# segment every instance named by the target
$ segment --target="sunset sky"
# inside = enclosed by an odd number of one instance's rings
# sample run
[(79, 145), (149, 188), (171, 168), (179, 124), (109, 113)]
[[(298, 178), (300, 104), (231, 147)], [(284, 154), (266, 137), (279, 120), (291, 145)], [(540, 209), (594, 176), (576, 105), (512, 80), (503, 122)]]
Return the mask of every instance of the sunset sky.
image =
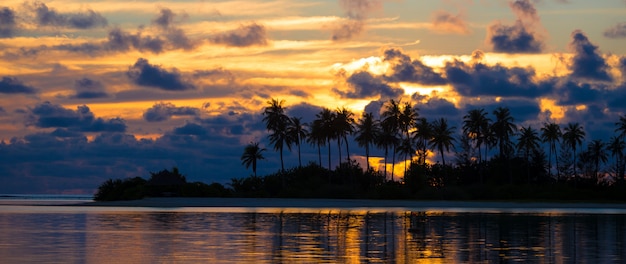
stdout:
[[(498, 106), (508, 106), (517, 124), (537, 128), (549, 120), (559, 123), (580, 122), (587, 134), (586, 140), (610, 138), (620, 115), (626, 114), (626, 0), (475, 0), (414, 1), (410, 0), (247, 0), (236, 1), (70, 0), (40, 1), (2, 0), (0, 6), (0, 193), (92, 193), (106, 178), (149, 177), (149, 172), (177, 166), (189, 181), (228, 183), (232, 177), (245, 177), (252, 173), (241, 165), (240, 157), (246, 143), (259, 140), (268, 150), (259, 165), (259, 175), (275, 172), (280, 166), (279, 156), (269, 145), (261, 113), (268, 100), (275, 98), (286, 101), (287, 114), (310, 122), (321, 108), (347, 107), (360, 116), (363, 111), (378, 113), (383, 102), (392, 98), (415, 103), (421, 116), (432, 119), (444, 117), (460, 131), (462, 116), (470, 109), (485, 108), (489, 113)], [(304, 145), (303, 162), (317, 161), (317, 149)], [(297, 166), (297, 153), (286, 151), (286, 167)], [(351, 154), (364, 156), (364, 151), (351, 142)]]

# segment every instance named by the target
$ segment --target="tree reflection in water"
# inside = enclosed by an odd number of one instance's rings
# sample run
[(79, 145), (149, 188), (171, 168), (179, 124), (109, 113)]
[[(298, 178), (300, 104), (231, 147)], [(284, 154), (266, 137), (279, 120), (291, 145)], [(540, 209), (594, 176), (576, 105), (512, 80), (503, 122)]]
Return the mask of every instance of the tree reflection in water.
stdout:
[(316, 263), (420, 263), (486, 263), (519, 261), (556, 263), (567, 262), (626, 262), (626, 216), (621, 214), (568, 214), (546, 213), (541, 214), (418, 212), (382, 212), (325, 210), (300, 212), (278, 211), (231, 212), (104, 212), (56, 214), (2, 214), (0, 218), (0, 250), (4, 259), (13, 262), (44, 260), (54, 262), (108, 262), (111, 256), (124, 256), (124, 262), (143, 263), (157, 262), (266, 263), (289, 263), (293, 262)]

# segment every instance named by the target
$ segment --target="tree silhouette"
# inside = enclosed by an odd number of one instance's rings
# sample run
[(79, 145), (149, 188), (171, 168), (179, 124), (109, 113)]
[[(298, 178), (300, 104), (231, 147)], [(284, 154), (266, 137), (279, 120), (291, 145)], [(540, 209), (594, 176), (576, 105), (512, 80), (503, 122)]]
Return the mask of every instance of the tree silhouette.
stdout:
[(331, 169), (331, 146), (330, 142), (336, 138), (336, 132), (333, 127), (334, 119), (336, 118), (336, 114), (328, 108), (324, 108), (323, 110), (316, 115), (316, 120), (313, 122), (319, 122), (320, 132), (323, 137), (328, 144), (328, 166), (329, 172)]
[(517, 147), (518, 151), (523, 153), (526, 164), (527, 170), (527, 180), (530, 184), (530, 154), (539, 148), (539, 138), (537, 132), (529, 126), (526, 128), (522, 127), (520, 131), (520, 135), (518, 139)]
[(365, 148), (367, 170), (371, 169), (370, 168), (369, 160), (370, 154), (370, 146), (374, 144), (380, 132), (380, 128), (379, 121), (375, 120), (372, 113), (363, 113), (362, 117), (359, 121), (356, 126), (356, 135), (355, 139), (358, 145)]
[(404, 175), (406, 175), (407, 169), (407, 164), (406, 159), (407, 161), (407, 156), (410, 156), (409, 161), (409, 163), (411, 163), (413, 155), (414, 154), (416, 150), (415, 151), (414, 145), (411, 139), (412, 138), (403, 138), (397, 149), (398, 154), (400, 154), (404, 156)]
[(287, 127), (287, 134), (290, 139), (289, 141), (294, 143), (298, 149), (298, 158), (299, 166), (302, 167), (301, 156), (301, 147), (300, 147), (302, 140), (307, 138), (308, 132), (306, 128), (304, 123), (302, 123), (301, 118), (292, 117), (289, 120)]
[(513, 151), (513, 144), (511, 138), (515, 133), (517, 128), (514, 123), (514, 119), (510, 114), (510, 109), (503, 107), (499, 107), (493, 111), (493, 113), (496, 119), (491, 126), (491, 129), (495, 137), (499, 150), (499, 156), (506, 161), (507, 165), (507, 170), (509, 178), (509, 183), (513, 183), (512, 173), (511, 168), (510, 160), (510, 156)]
[[(387, 172), (387, 160), (389, 148), (397, 145), (399, 140), (397, 136), (397, 130), (393, 129), (393, 127), (389, 126), (381, 126), (381, 132), (378, 137), (376, 141), (376, 145), (380, 148), (384, 148), (384, 175), (386, 180)], [(393, 172), (391, 181), (393, 181)]]
[(323, 121), (319, 119), (315, 119), (311, 124), (310, 129), (309, 135), (308, 133), (307, 141), (309, 144), (317, 146), (318, 150), (319, 165), (320, 167), (322, 166), (321, 155), (321, 146), (324, 146), (326, 143), (326, 136), (323, 131), (324, 127)]
[(588, 146), (588, 151), (594, 164), (594, 175), (596, 178), (596, 183), (599, 183), (599, 167), (600, 163), (605, 163), (608, 159), (608, 155), (606, 151), (606, 148), (605, 143), (600, 140), (595, 139), (591, 141)]
[[(555, 123), (544, 123), (544, 125), (541, 129), (541, 138), (543, 143), (548, 143), (549, 147), (549, 151), (548, 166), (550, 174), (551, 176), (551, 172), (552, 166), (551, 168), (552, 155), (554, 152), (556, 163), (557, 168), (558, 166), (558, 159), (556, 159), (556, 144), (559, 143), (562, 136), (562, 133), (559, 125)], [(557, 172), (557, 181), (560, 181), (560, 174), (558, 169)]]
[(619, 132), (619, 134), (618, 136), (622, 138), (626, 137), (626, 114), (619, 117), (619, 121), (614, 124), (618, 127), (614, 130), (617, 132)]
[(417, 145), (418, 156), (418, 160), (421, 164), (425, 164), (428, 153), (430, 141), (432, 137), (432, 126), (426, 118), (422, 117), (417, 119), (415, 127), (416, 128), (413, 132), (413, 139), (416, 141)]
[(473, 109), (468, 112), (468, 114), (463, 117), (463, 131), (475, 145), (478, 151), (478, 162), (481, 163), (482, 161), (481, 147), (485, 140), (485, 135), (489, 127), (490, 120), (487, 118), (487, 114), (484, 109)]
[(615, 166), (614, 168), (616, 180), (620, 183), (623, 183), (624, 178), (625, 166), (626, 162), (624, 160), (624, 151), (626, 148), (626, 142), (619, 136), (612, 136), (606, 149), (611, 152), (611, 154), (615, 160)]
[(243, 165), (247, 168), (246, 169), (252, 166), (253, 173), (256, 178), (257, 175), (256, 171), (257, 167), (257, 161), (265, 159), (263, 155), (262, 156), (262, 152), (266, 150), (265, 148), (260, 148), (258, 142), (251, 142), (251, 143), (247, 145), (244, 149), (244, 151), (241, 157), (242, 165)]
[(347, 158), (348, 162), (350, 162), (349, 144), (348, 143), (347, 136), (353, 134), (355, 129), (354, 125), (355, 123), (354, 117), (354, 113), (348, 109), (344, 107), (338, 108), (335, 112), (335, 117), (333, 124), (333, 130), (335, 131), (335, 135), (338, 141), (339, 147), (340, 158), (339, 162), (341, 165), (341, 151), (340, 142), (343, 138), (344, 143), (345, 141)]
[(442, 118), (434, 121), (432, 125), (432, 137), (430, 143), (433, 148), (437, 149), (441, 156), (442, 162), (445, 168), (445, 160), (444, 151), (449, 153), (450, 148), (454, 148), (455, 137), (454, 139), (453, 134), (454, 127), (449, 127), (446, 119)]
[(574, 164), (574, 175), (576, 184), (578, 181), (578, 176), (576, 172), (576, 164), (577, 164), (576, 160), (577, 158), (576, 147), (582, 144), (582, 142), (585, 136), (585, 133), (582, 126), (577, 123), (568, 123), (568, 125), (564, 128), (564, 132), (562, 136), (563, 142), (568, 145), (573, 152)]
[(392, 175), (392, 182), (394, 177), (395, 163), (395, 157), (396, 149), (399, 143), (397, 134), (400, 129), (400, 118), (401, 112), (400, 103), (390, 98), (389, 103), (385, 104), (385, 109), (381, 115), (382, 119), (381, 124), (385, 133), (393, 134), (393, 137), (397, 140), (392, 140), (393, 146), (392, 144), (393, 149), (392, 166), (391, 177)]
[(287, 115), (285, 115), (284, 100), (272, 99), (266, 103), (270, 105), (264, 109), (264, 116), (263, 121), (266, 122), (266, 126), (267, 130), (271, 132), (268, 137), (275, 150), (280, 151), (281, 168), (283, 172), (285, 171), (284, 166), (283, 156), (283, 152), (284, 146), (287, 146), (290, 150), (291, 146), (291, 142), (286, 130), (289, 119)]

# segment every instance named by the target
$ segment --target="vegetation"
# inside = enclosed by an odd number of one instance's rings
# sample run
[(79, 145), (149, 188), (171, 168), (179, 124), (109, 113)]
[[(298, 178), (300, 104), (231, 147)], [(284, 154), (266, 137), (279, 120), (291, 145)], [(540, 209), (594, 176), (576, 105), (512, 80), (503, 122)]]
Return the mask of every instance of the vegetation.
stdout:
[[(252, 167), (252, 176), (231, 179), (229, 189), (219, 184), (188, 183), (176, 168), (151, 174), (151, 179), (146, 181), (139, 177), (123, 180), (109, 180), (101, 185), (94, 199), (98, 200), (137, 199), (148, 196), (183, 196), (331, 198), (400, 199), (513, 200), (579, 200), (626, 201), (626, 142), (626, 116), (620, 117), (615, 130), (617, 134), (607, 142), (598, 139), (590, 140), (584, 149), (586, 133), (579, 123), (569, 123), (565, 127), (550, 121), (537, 130), (531, 126), (518, 127), (508, 108), (502, 107), (493, 110), (491, 118), (485, 109), (472, 109), (464, 116), (460, 133), (443, 118), (432, 121), (419, 115), (418, 109), (409, 103), (391, 100), (384, 105), (379, 120), (374, 113), (365, 113), (357, 121), (351, 111), (345, 108), (322, 109), (311, 123), (303, 123), (300, 117), (287, 117), (283, 101), (271, 99), (263, 112), (270, 143), (280, 156), (281, 167), (278, 172), (263, 176), (256, 176), (257, 163), (265, 158), (258, 142), (251, 143), (244, 148), (241, 161), (246, 168)], [(318, 148), (318, 161), (303, 166), (300, 154), (300, 145), (306, 142)], [(366, 164), (364, 168), (350, 157), (350, 136), (354, 136), (357, 145), (365, 149)], [(298, 165), (286, 170), (283, 158), (284, 147), (290, 150), (297, 145)], [(383, 168), (373, 168), (368, 161), (374, 148), (383, 150)], [(405, 165), (403, 177), (394, 177), (395, 158), (402, 158)], [(331, 150), (336, 143), (338, 153), (338, 166), (331, 168)], [(327, 167), (322, 163), (322, 148), (328, 151)], [(391, 157), (391, 168), (389, 176), (387, 164)], [(452, 150), (455, 158), (449, 163)]]

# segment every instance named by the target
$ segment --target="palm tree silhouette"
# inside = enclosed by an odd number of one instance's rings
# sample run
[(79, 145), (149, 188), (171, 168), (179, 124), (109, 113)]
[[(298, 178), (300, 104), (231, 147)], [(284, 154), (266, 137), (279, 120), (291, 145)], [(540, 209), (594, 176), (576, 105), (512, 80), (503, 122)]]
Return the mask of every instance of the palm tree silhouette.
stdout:
[(615, 132), (620, 132), (619, 137), (623, 138), (626, 137), (626, 114), (624, 115), (619, 117), (619, 121), (614, 124), (618, 127), (615, 130)]
[(281, 168), (284, 173), (283, 150), (285, 144), (290, 150), (291, 146), (291, 142), (286, 130), (287, 130), (287, 125), (289, 121), (289, 117), (284, 114), (285, 110), (284, 105), (284, 100), (279, 101), (276, 99), (272, 99), (266, 103), (270, 105), (264, 109), (264, 116), (263, 121), (266, 122), (266, 129), (272, 133), (269, 136), (270, 142), (274, 147), (274, 149), (280, 151)]
[(265, 148), (260, 148), (258, 142), (250, 142), (244, 149), (244, 151), (241, 157), (242, 165), (243, 165), (247, 168), (246, 169), (252, 166), (252, 169), (255, 177), (257, 176), (256, 172), (257, 166), (257, 161), (265, 159), (263, 155), (262, 156), (262, 152), (266, 150)]
[(432, 132), (433, 132), (430, 144), (433, 148), (437, 149), (441, 156), (443, 166), (445, 167), (445, 161), (444, 150), (449, 153), (450, 148), (454, 149), (454, 145), (455, 139), (452, 135), (453, 135), (455, 127), (449, 127), (446, 119), (442, 118), (434, 121), (432, 125)]
[(568, 125), (564, 128), (564, 132), (562, 136), (563, 142), (569, 146), (573, 150), (574, 156), (573, 154), (574, 162), (574, 171), (575, 183), (579, 182), (578, 181), (578, 176), (576, 172), (576, 157), (577, 159), (576, 147), (582, 144), (582, 142), (585, 136), (585, 133), (582, 126), (579, 125), (579, 123), (568, 123)]
[(290, 118), (286, 129), (287, 134), (290, 139), (289, 141), (294, 143), (298, 149), (298, 157), (299, 167), (302, 167), (301, 156), (301, 148), (300, 146), (303, 139), (306, 139), (308, 132), (306, 128), (304, 123), (302, 123), (301, 118), (292, 117)]
[(507, 169), (509, 178), (509, 183), (513, 184), (513, 180), (510, 162), (510, 156), (512, 152), (513, 148), (513, 144), (511, 138), (515, 133), (517, 128), (514, 123), (514, 119), (510, 114), (510, 109), (503, 107), (499, 107), (492, 112), (496, 118), (495, 122), (491, 125), (491, 129), (495, 137), (499, 150), (499, 156), (506, 161), (507, 165)]
[(406, 175), (407, 169), (407, 164), (406, 159), (407, 161), (407, 156), (410, 156), (409, 160), (409, 164), (412, 160), (413, 154), (416, 151), (413, 143), (411, 139), (412, 138), (403, 138), (397, 149), (398, 154), (400, 154), (404, 156), (403, 162), (404, 164), (404, 175)]
[(488, 129), (489, 124), (490, 120), (487, 118), (487, 114), (484, 109), (473, 109), (468, 112), (468, 114), (463, 117), (463, 131), (474, 143), (478, 151), (478, 162), (481, 163), (482, 161), (481, 146), (484, 142), (485, 134), (486, 134), (485, 130)]
[(530, 162), (529, 158), (531, 152), (537, 150), (539, 147), (539, 138), (537, 132), (529, 126), (526, 128), (522, 127), (520, 131), (520, 135), (518, 139), (517, 147), (518, 151), (523, 152), (524, 154), (524, 158), (526, 162), (527, 176), (527, 182), (530, 183)]
[[(379, 148), (383, 148), (385, 152), (384, 156), (384, 175), (386, 180), (387, 172), (387, 160), (389, 148), (398, 144), (399, 139), (397, 136), (397, 131), (390, 126), (385, 126), (381, 125), (381, 132), (376, 140), (376, 144)], [(393, 181), (393, 172), (391, 181)]]
[(333, 128), (334, 119), (336, 118), (336, 114), (328, 108), (324, 108), (323, 110), (316, 115), (316, 119), (313, 123), (317, 122), (315, 126), (319, 127), (319, 136), (321, 136), (328, 145), (328, 166), (329, 172), (331, 169), (331, 146), (330, 142), (336, 138), (336, 134)]
[(370, 111), (370, 113), (363, 113), (362, 117), (359, 121), (356, 126), (356, 137), (355, 139), (359, 146), (365, 148), (367, 170), (371, 169), (370, 168), (369, 160), (370, 154), (370, 145), (374, 144), (380, 132), (380, 125), (378, 121), (374, 119), (373, 115)]
[(611, 152), (611, 154), (615, 160), (615, 170), (617, 181), (621, 183), (624, 179), (624, 165), (626, 164), (624, 161), (624, 149), (626, 149), (626, 142), (619, 136), (614, 136), (609, 140), (609, 144), (606, 149)]
[(341, 140), (345, 141), (347, 158), (348, 162), (350, 161), (349, 144), (348, 143), (347, 136), (353, 134), (355, 129), (354, 125), (355, 123), (354, 117), (354, 113), (348, 109), (344, 107), (338, 108), (335, 112), (335, 118), (333, 123), (333, 130), (335, 131), (335, 135), (338, 141), (339, 147), (339, 153), (340, 157), (339, 164), (341, 164), (341, 151), (340, 142)]
[(599, 174), (598, 176), (600, 162), (601, 163), (605, 163), (608, 159), (608, 155), (606, 151), (606, 144), (602, 141), (597, 139), (591, 141), (588, 146), (588, 150), (591, 155), (592, 160), (594, 163), (594, 174), (596, 178), (596, 183), (600, 182), (599, 181)]
[(421, 164), (425, 164), (428, 153), (429, 143), (432, 137), (432, 126), (426, 118), (422, 117), (417, 119), (415, 127), (417, 129), (413, 133), (413, 139), (416, 141), (418, 154), (419, 155), (418, 160)]
[[(555, 123), (544, 123), (544, 125), (541, 129), (541, 138), (543, 143), (548, 143), (549, 147), (549, 153), (548, 166), (550, 174), (551, 175), (552, 166), (551, 168), (552, 155), (554, 152), (555, 156), (556, 166), (558, 168), (558, 159), (556, 159), (556, 144), (559, 143), (562, 135), (562, 133), (559, 125)], [(557, 181), (560, 181), (560, 174), (558, 169), (557, 171)]]
[[(381, 115), (383, 119), (381, 122), (384, 132), (389, 134), (393, 133), (393, 137), (397, 139), (397, 135), (400, 128), (400, 116), (401, 114), (400, 103), (390, 98), (389, 103), (385, 105), (385, 109)], [(391, 140), (391, 138), (387, 138), (390, 140), (389, 143), (393, 143), (393, 149), (392, 166), (391, 177), (393, 182), (395, 166), (396, 149), (399, 143), (399, 140)]]
[(310, 127), (310, 131), (307, 138), (307, 141), (309, 144), (317, 146), (318, 150), (319, 165), (320, 167), (322, 166), (321, 155), (321, 146), (324, 146), (326, 143), (326, 137), (323, 130), (323, 124), (322, 120), (317, 119), (312, 122)]

